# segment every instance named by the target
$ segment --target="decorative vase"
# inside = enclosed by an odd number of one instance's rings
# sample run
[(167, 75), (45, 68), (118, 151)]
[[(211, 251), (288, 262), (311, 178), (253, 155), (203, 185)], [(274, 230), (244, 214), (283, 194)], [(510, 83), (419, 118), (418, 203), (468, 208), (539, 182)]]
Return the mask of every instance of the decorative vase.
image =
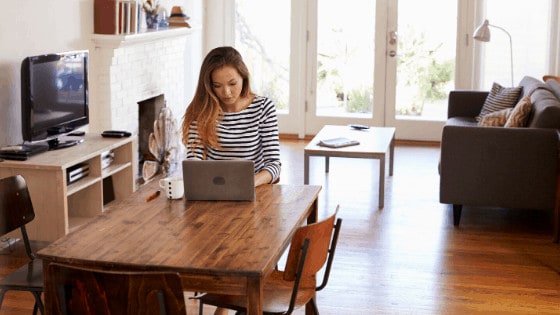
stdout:
[(148, 29), (158, 29), (159, 23), (159, 18), (158, 20), (159, 15), (157, 14), (146, 14), (146, 24)]

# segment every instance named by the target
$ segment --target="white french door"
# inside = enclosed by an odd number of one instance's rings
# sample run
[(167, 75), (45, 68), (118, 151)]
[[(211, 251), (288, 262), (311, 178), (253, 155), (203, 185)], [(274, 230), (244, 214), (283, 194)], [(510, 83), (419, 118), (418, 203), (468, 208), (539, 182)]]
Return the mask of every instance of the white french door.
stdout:
[(384, 125), (384, 95), (385, 85), (391, 83), (385, 81), (385, 61), (383, 56), (384, 36), (386, 32), (386, 20), (384, 15), (377, 13), (383, 11), (383, 1), (360, 0), (346, 1), (343, 6), (339, 0), (309, 0), (307, 7), (307, 19), (308, 39), (306, 45), (306, 107), (304, 123), (304, 134), (315, 134), (326, 124), (343, 125), (353, 123), (380, 126)]
[(444, 123), (447, 117), (447, 98), (449, 91), (455, 89), (455, 80), (458, 25), (457, 12), (458, 1), (440, 0), (399, 0), (397, 1), (387, 1), (387, 46), (385, 58), (386, 64), (385, 109), (385, 124), (397, 128), (396, 137), (400, 139), (440, 141)]
[[(395, 126), (397, 139), (426, 140), (439, 141), (446, 116), (448, 91), (452, 89), (488, 89), (487, 82), (500, 81), (509, 68), (500, 65), (506, 54), (499, 41), (501, 34), (495, 30), (495, 43), (474, 43), (472, 37), (473, 31), (480, 22), (487, 18), (511, 30), (514, 44), (513, 50), (518, 83), (523, 73), (539, 77), (545, 74), (558, 74), (560, 66), (556, 52), (559, 46), (558, 32), (550, 31), (558, 28), (559, 0), (548, 0), (530, 4), (516, 1), (494, 0), (355, 0), (343, 2), (332, 0), (207, 0), (206, 44), (209, 49), (219, 45), (233, 45), (241, 51), (253, 77), (253, 87), (256, 92), (273, 98), (277, 104), (280, 132), (284, 134), (313, 135), (325, 124), (344, 124), (355, 123), (378, 126)], [(508, 15), (499, 10), (504, 5), (508, 6)], [(525, 15), (532, 10), (539, 14)], [(535, 63), (535, 57), (542, 62)]]
[[(342, 11), (339, 0), (315, 0), (308, 3), (308, 27), (310, 36), (307, 44), (308, 75), (307, 107), (305, 125), (305, 134), (314, 134), (325, 124), (342, 124), (357, 123), (369, 125), (397, 127), (396, 137), (402, 139), (427, 140), (439, 140), (446, 115), (448, 91), (454, 88), (457, 14), (457, 1), (441, 0), (429, 0), (420, 2), (413, 0), (358, 0), (346, 2)], [(430, 14), (420, 14), (428, 9), (437, 8), (437, 20)]]

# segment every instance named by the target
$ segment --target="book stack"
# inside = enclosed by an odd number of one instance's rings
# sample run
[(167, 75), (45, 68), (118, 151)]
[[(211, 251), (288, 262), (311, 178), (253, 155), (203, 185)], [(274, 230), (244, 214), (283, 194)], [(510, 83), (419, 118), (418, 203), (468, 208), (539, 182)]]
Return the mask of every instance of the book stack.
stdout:
[(94, 33), (99, 34), (128, 34), (137, 33), (140, 29), (140, 23), (142, 10), (139, 0), (94, 0)]

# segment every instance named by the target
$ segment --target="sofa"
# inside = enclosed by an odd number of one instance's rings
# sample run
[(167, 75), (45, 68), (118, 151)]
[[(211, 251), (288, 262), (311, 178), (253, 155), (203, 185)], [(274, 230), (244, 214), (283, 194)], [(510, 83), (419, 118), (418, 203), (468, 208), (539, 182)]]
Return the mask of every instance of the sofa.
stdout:
[[(560, 219), (557, 197), (559, 177), (560, 84), (554, 80), (542, 81), (526, 75), (515, 89), (519, 94), (516, 98), (513, 92), (501, 98), (500, 93), (495, 92), (493, 87), (491, 91), (474, 91), (458, 90), (450, 92), (448, 102), (448, 118), (442, 132), (440, 166), (440, 203), (453, 205), (453, 225), (459, 225), (463, 206), (480, 207), (488, 208), (488, 211), (499, 211), (499, 208), (518, 208), (530, 210), (541, 209), (555, 210), (554, 234), (553, 241), (559, 241)], [(510, 123), (514, 111), (519, 114), (522, 102), (526, 112), (517, 125)], [(513, 106), (502, 108), (492, 108), (491, 99), (498, 104), (503, 106), (508, 97)], [(481, 115), (486, 109), (486, 115)]]

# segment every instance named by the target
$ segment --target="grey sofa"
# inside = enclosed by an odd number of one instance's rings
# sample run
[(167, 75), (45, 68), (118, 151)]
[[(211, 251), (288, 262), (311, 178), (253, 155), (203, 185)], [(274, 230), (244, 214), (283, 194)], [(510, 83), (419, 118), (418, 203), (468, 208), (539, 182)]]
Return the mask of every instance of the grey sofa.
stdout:
[(440, 177), (440, 202), (453, 205), (453, 219), (455, 225), (459, 225), (463, 205), (479, 207), (498, 208), (555, 209), (554, 240), (558, 241), (560, 225), (560, 217), (556, 203), (557, 179), (559, 169), (560, 87), (556, 81), (543, 82), (531, 77), (524, 77), (519, 85), (523, 87), (520, 98), (530, 95), (532, 106), (526, 127), (517, 128), (507, 127), (483, 127), (478, 125), (475, 118), (480, 112), (488, 93), (481, 91), (452, 91), (449, 96), (448, 105), (448, 119), (443, 129), (441, 144)]

